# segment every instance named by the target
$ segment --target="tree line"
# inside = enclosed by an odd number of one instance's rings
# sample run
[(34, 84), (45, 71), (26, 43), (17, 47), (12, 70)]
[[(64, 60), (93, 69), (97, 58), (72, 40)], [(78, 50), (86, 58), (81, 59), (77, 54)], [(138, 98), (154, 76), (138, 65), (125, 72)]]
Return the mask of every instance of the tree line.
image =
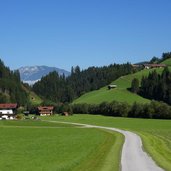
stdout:
[(10, 71), (10, 69), (4, 65), (3, 61), (0, 58), (0, 103), (18, 103), (19, 105), (23, 105), (23, 106), (28, 103), (28, 97), (27, 93), (23, 90), (20, 78), (20, 75), (18, 70), (14, 71)]
[(163, 101), (171, 105), (171, 73), (168, 68), (169, 67), (166, 67), (161, 74), (157, 73), (155, 69), (153, 72), (149, 73), (149, 75), (145, 77), (142, 77), (141, 83), (139, 83), (139, 80), (135, 78), (135, 79), (132, 80), (131, 89), (132, 92), (137, 93), (142, 96), (149, 99), (153, 99), (159, 101)]
[(64, 103), (67, 102), (71, 102), (85, 93), (91, 91), (96, 90), (111, 83), (113, 81), (121, 76), (135, 72), (135, 70), (132, 66), (132, 65), (128, 63), (120, 65), (118, 64), (112, 64), (108, 66), (100, 67), (89, 67), (88, 69), (82, 70), (81, 70), (79, 66), (73, 67), (72, 67), (71, 71), (71, 75), (68, 77), (63, 76), (59, 76), (57, 72), (52, 72), (33, 85), (33, 91), (44, 99), (47, 99), (57, 103), (60, 102)]
[(145, 104), (136, 103), (136, 101), (133, 105), (129, 105), (128, 103), (114, 101), (109, 103), (110, 102), (103, 102), (99, 104), (88, 104), (84, 103), (80, 104), (59, 104), (55, 106), (55, 113), (58, 113), (67, 112), (70, 114), (87, 114), (100, 115), (117, 117), (121, 117), (138, 118), (160, 119), (171, 119), (171, 106), (163, 102), (154, 101), (154, 100), (149, 103)]
[(141, 89), (140, 94), (145, 97), (150, 99), (154, 99), (159, 101), (163, 101), (169, 104), (171, 104), (171, 73), (167, 67), (163, 70), (162, 74), (159, 74), (155, 71), (151, 72), (148, 77), (143, 77), (141, 83)]
[(171, 52), (165, 52), (167, 53), (163, 53), (161, 58), (154, 56), (150, 61), (150, 63), (161, 63), (166, 60), (170, 58), (171, 58)]

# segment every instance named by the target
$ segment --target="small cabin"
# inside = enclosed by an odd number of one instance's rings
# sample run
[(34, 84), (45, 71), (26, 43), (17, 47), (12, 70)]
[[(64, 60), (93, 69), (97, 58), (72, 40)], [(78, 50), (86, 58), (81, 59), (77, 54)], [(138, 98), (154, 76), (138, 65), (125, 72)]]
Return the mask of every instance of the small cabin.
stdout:
[(108, 89), (110, 90), (111, 89), (117, 88), (117, 85), (111, 84), (112, 85), (108, 85)]
[(54, 111), (54, 107), (52, 106), (41, 106), (39, 107), (38, 108), (38, 112), (40, 116), (48, 116), (53, 115)]
[(13, 103), (10, 103), (6, 104), (0, 104), (0, 120), (4, 119), (7, 120), (11, 120), (15, 119), (17, 107), (17, 104), (16, 103), (12, 104)]

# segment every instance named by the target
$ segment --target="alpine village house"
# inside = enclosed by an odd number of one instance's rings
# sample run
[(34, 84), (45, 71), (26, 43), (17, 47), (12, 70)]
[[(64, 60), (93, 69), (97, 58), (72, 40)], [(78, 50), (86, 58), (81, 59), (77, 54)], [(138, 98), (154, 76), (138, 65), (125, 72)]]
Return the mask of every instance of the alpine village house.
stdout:
[(4, 119), (8, 120), (12, 120), (15, 119), (17, 107), (17, 104), (16, 103), (12, 104), (14, 103), (11, 103), (7, 104), (0, 104), (0, 120)]
[(40, 116), (48, 116), (53, 115), (54, 107), (52, 106), (42, 106), (38, 107), (38, 112)]
[(145, 69), (158, 68), (163, 68), (167, 66), (164, 64), (145, 64), (143, 65)]

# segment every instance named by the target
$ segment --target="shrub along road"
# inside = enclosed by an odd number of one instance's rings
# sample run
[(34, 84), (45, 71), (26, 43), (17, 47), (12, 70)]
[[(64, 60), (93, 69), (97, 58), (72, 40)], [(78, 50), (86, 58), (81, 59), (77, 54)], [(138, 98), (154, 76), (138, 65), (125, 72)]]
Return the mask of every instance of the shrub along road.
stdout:
[(133, 133), (129, 131), (125, 131), (118, 129), (109, 127), (99, 126), (90, 125), (86, 124), (74, 123), (69, 122), (51, 121), (47, 121), (49, 122), (53, 122), (70, 124), (82, 126), (84, 126), (88, 128), (94, 128), (105, 129), (119, 132), (125, 136), (125, 142), (123, 146), (121, 160), (121, 170), (124, 171), (162, 171), (164, 170), (159, 167), (158, 167), (152, 159), (152, 158), (147, 155), (148, 154), (144, 152), (142, 148), (142, 142), (140, 137), (134, 133)]

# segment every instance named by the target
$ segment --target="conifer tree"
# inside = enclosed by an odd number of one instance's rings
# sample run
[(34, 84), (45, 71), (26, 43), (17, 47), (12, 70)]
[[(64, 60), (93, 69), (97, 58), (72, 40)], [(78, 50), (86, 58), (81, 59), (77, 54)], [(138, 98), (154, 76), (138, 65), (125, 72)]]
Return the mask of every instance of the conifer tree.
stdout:
[(136, 78), (135, 77), (132, 81), (131, 86), (131, 91), (134, 93), (138, 93), (139, 91), (139, 80)]

